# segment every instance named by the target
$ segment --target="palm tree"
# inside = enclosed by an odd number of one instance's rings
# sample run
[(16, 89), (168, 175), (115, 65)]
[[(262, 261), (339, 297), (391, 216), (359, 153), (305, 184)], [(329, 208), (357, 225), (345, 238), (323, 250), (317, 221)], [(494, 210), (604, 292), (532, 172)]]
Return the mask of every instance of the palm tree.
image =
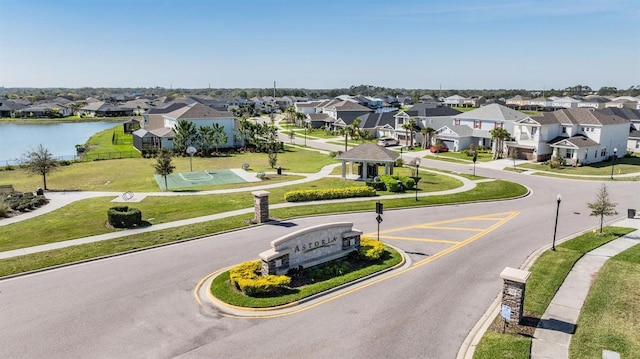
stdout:
[(431, 146), (431, 142), (433, 134), (437, 131), (431, 127), (421, 128), (421, 132), (423, 136), (422, 150), (423, 149), (427, 149)]
[(504, 141), (510, 138), (511, 136), (508, 131), (502, 128), (498, 127), (489, 131), (491, 137), (495, 142), (495, 149), (493, 155), (493, 159), (497, 159), (502, 157), (503, 153)]

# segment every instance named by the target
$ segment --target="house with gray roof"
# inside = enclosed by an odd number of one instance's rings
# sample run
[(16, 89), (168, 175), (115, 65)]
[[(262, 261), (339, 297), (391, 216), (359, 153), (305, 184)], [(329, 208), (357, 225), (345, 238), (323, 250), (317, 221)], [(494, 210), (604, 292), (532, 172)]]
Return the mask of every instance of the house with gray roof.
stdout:
[[(461, 125), (447, 125), (436, 129), (435, 136), (440, 142), (440, 143), (448, 148), (452, 151), (457, 152), (465, 149), (469, 149), (473, 138), (473, 130), (469, 126)], [(434, 144), (429, 144), (430, 146)]]
[(506, 143), (510, 151), (514, 151), (519, 158), (537, 161), (544, 161), (554, 157), (562, 157), (570, 164), (585, 163), (592, 163), (607, 160), (614, 154), (614, 148), (618, 157), (623, 157), (627, 143), (627, 139), (629, 135), (630, 121), (617, 115), (608, 114), (584, 108), (577, 108), (573, 109), (565, 109), (534, 116), (528, 116), (515, 122), (514, 140)]
[(472, 139), (473, 146), (481, 146), (485, 148), (492, 148), (492, 141), (490, 131), (496, 128), (502, 128), (513, 135), (514, 126), (514, 122), (527, 117), (527, 115), (523, 113), (499, 104), (489, 104), (474, 110), (458, 114), (452, 117), (453, 121), (453, 125), (464, 125), (468, 126), (473, 130)]
[(611, 107), (598, 111), (605, 114), (610, 115), (615, 115), (626, 119), (630, 121), (630, 128), (629, 135), (627, 143), (627, 151), (636, 152), (640, 152), (640, 110), (636, 109), (626, 108), (615, 108)]
[[(403, 125), (413, 119), (420, 130), (426, 128), (430, 127), (436, 130), (444, 126), (451, 126), (453, 123), (453, 117), (464, 112), (432, 102), (427, 103), (418, 103), (405, 111), (401, 111), (396, 114), (394, 127), (395, 131), (394, 135), (389, 137), (393, 137), (401, 141), (405, 141), (411, 137)], [(421, 143), (425, 140), (419, 130), (414, 136), (415, 143)]]

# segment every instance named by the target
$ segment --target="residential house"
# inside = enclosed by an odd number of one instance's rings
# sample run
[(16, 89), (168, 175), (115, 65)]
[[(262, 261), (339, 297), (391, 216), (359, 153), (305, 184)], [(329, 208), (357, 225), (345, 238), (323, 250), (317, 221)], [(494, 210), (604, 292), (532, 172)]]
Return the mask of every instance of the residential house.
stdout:
[(581, 102), (578, 103), (577, 107), (580, 108), (603, 109), (605, 108), (606, 103), (610, 102), (611, 100), (606, 98), (602, 96), (593, 95), (589, 95), (589, 96), (584, 97)]
[[(432, 102), (427, 103), (419, 103), (404, 111), (400, 111), (395, 117), (395, 122), (394, 126), (395, 132), (393, 137), (401, 141), (406, 141), (410, 136), (407, 131), (402, 126), (412, 119), (415, 120), (417, 127), (421, 129), (430, 127), (436, 130), (444, 126), (451, 126), (453, 123), (453, 117), (462, 113), (461, 111), (442, 105), (437, 105)], [(424, 139), (421, 133), (416, 133), (413, 140), (417, 143), (422, 143)]]
[(349, 118), (370, 112), (372, 112), (370, 108), (363, 106), (348, 100), (337, 102), (331, 102), (323, 107), (322, 113), (326, 113), (331, 117), (337, 120), (333, 125), (334, 126), (342, 127), (346, 121), (340, 122), (342, 117), (349, 117)]
[(453, 116), (453, 125), (457, 126), (461, 125), (465, 125), (473, 129), (470, 142), (475, 146), (481, 146), (485, 148), (491, 148), (495, 150), (492, 146), (492, 141), (490, 131), (496, 128), (503, 128), (513, 136), (514, 122), (526, 117), (528, 115), (499, 104), (489, 104), (476, 109)]
[(531, 98), (526, 96), (516, 95), (516, 96), (506, 99), (505, 102), (506, 106), (516, 109), (522, 109), (522, 108), (530, 105), (530, 102)]
[(611, 107), (598, 111), (605, 114), (610, 115), (615, 115), (626, 119), (630, 121), (630, 127), (629, 136), (627, 142), (627, 151), (636, 152), (640, 152), (640, 109), (621, 108), (617, 108)]
[(163, 127), (150, 130), (145, 128), (138, 130), (133, 133), (134, 137), (134, 145), (141, 151), (149, 146), (157, 146), (152, 148), (160, 148), (173, 149), (173, 139), (175, 135), (174, 129), (179, 121), (182, 120), (193, 122), (197, 128), (204, 126), (212, 126), (216, 124), (222, 125), (227, 136), (227, 142), (219, 146), (223, 148), (233, 147), (237, 145), (236, 132), (236, 121), (232, 112), (224, 111), (219, 111), (199, 103), (185, 105), (167, 113), (161, 114), (164, 123)]
[(139, 116), (150, 109), (151, 108), (150, 103), (150, 101), (146, 99), (134, 99), (136, 100), (131, 100), (124, 103), (119, 106), (123, 108), (132, 110), (133, 114), (137, 116)]
[(544, 97), (539, 97), (532, 99), (529, 101), (529, 105), (532, 110), (543, 111), (551, 108), (552, 107), (553, 99)]
[(563, 97), (561, 98), (557, 98), (552, 101), (551, 108), (555, 109), (570, 108), (577, 108), (579, 103), (581, 102), (580, 100), (570, 97)]
[(79, 116), (84, 117), (110, 117), (129, 116), (133, 116), (133, 109), (128, 108), (124, 108), (113, 104), (106, 103), (102, 101), (88, 103), (86, 106), (80, 108), (78, 111)]
[(482, 96), (472, 96), (464, 99), (462, 106), (465, 107), (479, 107), (484, 104), (486, 103), (486, 99)]
[(554, 157), (560, 157), (566, 159), (570, 164), (599, 162), (610, 158), (617, 148), (617, 156), (621, 157), (625, 152), (621, 150), (626, 148), (630, 122), (622, 117), (603, 113), (585, 108), (576, 108), (574, 109), (564, 109), (524, 118), (516, 121), (514, 135), (515, 141), (507, 142), (506, 145), (511, 151), (515, 151), (516, 157), (536, 161), (544, 161)]
[(0, 117), (16, 117), (16, 111), (19, 115), (20, 114), (20, 110), (28, 106), (11, 100), (0, 100)]
[(64, 117), (70, 116), (73, 114), (73, 110), (70, 108), (58, 103), (47, 102), (21, 108), (18, 112), (14, 112), (14, 117), (26, 117), (41, 118)]
[(464, 103), (465, 97), (458, 95), (455, 95), (444, 98), (444, 102), (443, 100), (445, 106), (454, 107), (461, 107)]
[[(441, 144), (455, 152), (470, 148), (473, 138), (473, 129), (465, 125), (453, 125), (449, 124), (436, 129), (434, 138), (439, 140)], [(435, 143), (433, 143), (428, 146), (429, 147)]]
[(627, 98), (618, 98), (606, 103), (605, 104), (605, 108), (625, 108), (636, 109), (640, 108), (640, 102), (636, 100), (634, 100)]
[(309, 101), (307, 102), (298, 102), (294, 103), (294, 108), (295, 108), (297, 112), (299, 112), (303, 113), (307, 115), (316, 113), (316, 106), (320, 104), (323, 101)]
[(170, 102), (157, 107), (152, 107), (142, 115), (141, 127), (149, 131), (164, 128), (164, 119), (163, 115), (170, 113), (174, 111), (183, 107), (187, 106), (189, 104), (182, 102)]

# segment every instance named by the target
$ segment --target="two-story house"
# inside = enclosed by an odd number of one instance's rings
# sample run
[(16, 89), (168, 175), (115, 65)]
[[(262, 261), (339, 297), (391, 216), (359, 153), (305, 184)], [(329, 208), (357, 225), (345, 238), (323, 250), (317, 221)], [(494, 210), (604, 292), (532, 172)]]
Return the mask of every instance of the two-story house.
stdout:
[[(228, 141), (218, 147), (223, 148), (227, 148), (237, 146), (236, 131), (236, 120), (232, 112), (217, 110), (199, 103), (192, 103), (183, 106), (166, 113), (158, 114), (162, 117), (163, 123), (162, 127), (151, 130), (147, 128), (142, 128), (132, 133), (133, 137), (134, 146), (140, 150), (152, 148), (158, 148), (173, 149), (173, 139), (175, 136), (174, 128), (176, 127), (179, 120), (186, 120), (194, 123), (197, 128), (204, 126), (212, 127), (214, 123), (221, 125), (224, 129)], [(171, 105), (177, 107), (180, 105)]]
[[(437, 105), (431, 101), (430, 103), (418, 103), (405, 111), (401, 111), (395, 115), (395, 119), (394, 134), (388, 137), (393, 137), (399, 140), (400, 142), (405, 141), (410, 137), (407, 131), (403, 126), (411, 120), (415, 120), (417, 126), (421, 129), (432, 127), (435, 131), (441, 127), (453, 125), (453, 116), (461, 114), (462, 112), (447, 106)], [(422, 133), (417, 133), (413, 135), (415, 143), (422, 143), (424, 140)], [(455, 148), (452, 143), (450, 148)], [(435, 140), (434, 136), (431, 141)]]
[[(459, 126), (461, 125), (470, 127), (472, 130), (471, 139), (467, 142), (476, 146), (480, 146), (493, 149), (490, 131), (496, 128), (503, 128), (513, 136), (514, 124), (517, 121), (527, 117), (528, 115), (499, 104), (490, 104), (471, 111), (466, 112), (453, 116), (453, 126)], [(457, 146), (460, 150), (464, 148)], [(453, 146), (448, 148), (454, 148)]]
[(454, 107), (461, 107), (464, 103), (465, 97), (458, 95), (453, 95), (448, 97), (444, 98), (443, 102), (445, 106)]
[(536, 161), (544, 161), (556, 157), (561, 157), (574, 164), (599, 162), (610, 158), (613, 154), (615, 148), (618, 158), (624, 155), (629, 133), (630, 121), (624, 118), (584, 108), (564, 109), (524, 118), (517, 121), (514, 130), (514, 136), (515, 140), (506, 144), (510, 151), (515, 151), (518, 158)]

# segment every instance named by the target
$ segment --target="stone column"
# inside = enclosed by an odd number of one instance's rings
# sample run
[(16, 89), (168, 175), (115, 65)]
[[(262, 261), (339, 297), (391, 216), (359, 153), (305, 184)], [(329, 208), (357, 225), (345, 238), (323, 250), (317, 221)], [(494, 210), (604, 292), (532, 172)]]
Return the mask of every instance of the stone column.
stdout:
[(254, 220), (257, 223), (263, 223), (269, 221), (269, 196), (270, 192), (262, 190), (258, 191), (251, 192), (254, 197), (254, 207), (255, 211)]
[(509, 307), (510, 311), (509, 322), (520, 323), (523, 315), (523, 308), (525, 293), (526, 282), (530, 275), (530, 272), (513, 268), (506, 267), (499, 276), (503, 279), (502, 304), (503, 308)]

